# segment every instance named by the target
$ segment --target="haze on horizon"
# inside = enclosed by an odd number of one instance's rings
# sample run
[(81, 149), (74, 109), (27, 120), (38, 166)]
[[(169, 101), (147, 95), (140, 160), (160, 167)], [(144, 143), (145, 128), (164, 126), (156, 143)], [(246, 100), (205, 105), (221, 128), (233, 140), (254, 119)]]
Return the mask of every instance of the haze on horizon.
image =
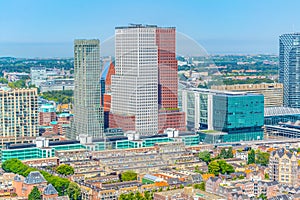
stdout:
[(83, 0), (74, 1), (70, 0), (61, 1), (57, 0), (47, 0), (43, 1), (33, 0), (12, 0), (8, 1), (0, 0), (0, 56), (29, 57), (73, 57), (73, 40), (79, 38), (98, 38), (102, 42), (113, 35), (115, 26), (123, 26), (131, 23), (154, 24), (161, 26), (175, 26), (179, 32), (183, 33), (197, 42), (210, 54), (278, 54), (278, 38), (280, 34), (300, 31), (299, 11), (300, 1), (294, 0), (268, 0), (264, 1), (254, 0), (239, 1), (235, 0), (220, 1), (214, 0), (192, 0), (188, 1), (170, 0), (139, 1), (135, 0), (127, 1), (115, 0), (111, 1)]

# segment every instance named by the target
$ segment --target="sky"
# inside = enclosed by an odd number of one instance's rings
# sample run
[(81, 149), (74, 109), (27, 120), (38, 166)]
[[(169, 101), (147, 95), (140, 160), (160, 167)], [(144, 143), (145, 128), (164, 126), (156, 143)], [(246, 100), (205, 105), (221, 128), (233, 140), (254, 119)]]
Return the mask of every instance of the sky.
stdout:
[(300, 31), (300, 1), (296, 0), (0, 0), (0, 56), (31, 57), (73, 57), (73, 39), (81, 39), (98, 38), (102, 43), (115, 34), (113, 28), (131, 23), (144, 24), (155, 24), (159, 26), (175, 26), (178, 32), (182, 33), (198, 43), (210, 54), (278, 54), (278, 38), (280, 34)]

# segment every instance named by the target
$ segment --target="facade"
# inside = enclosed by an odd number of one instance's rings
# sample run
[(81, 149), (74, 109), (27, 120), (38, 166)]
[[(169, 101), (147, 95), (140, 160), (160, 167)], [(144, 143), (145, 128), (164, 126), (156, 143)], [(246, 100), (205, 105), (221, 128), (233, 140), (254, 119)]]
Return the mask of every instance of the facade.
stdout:
[(31, 67), (30, 72), (31, 80), (31, 84), (37, 86), (35, 87), (39, 87), (41, 83), (42, 83), (46, 82), (47, 78), (47, 74), (46, 69), (45, 67)]
[(264, 83), (260, 84), (244, 84), (228, 85), (212, 86), (211, 89), (216, 90), (238, 91), (243, 91), (249, 93), (254, 93), (263, 94), (264, 96), (264, 106), (267, 107), (281, 107), (283, 104), (283, 85), (280, 83)]
[(6, 142), (11, 142), (16, 143), (27, 138), (33, 138), (38, 136), (38, 97), (36, 88), (32, 89), (20, 89), (0, 88), (0, 129), (1, 145)]
[(283, 149), (279, 149), (279, 150), (272, 152), (270, 156), (269, 167), (269, 175), (271, 180), (276, 181), (282, 184), (293, 186), (297, 185), (298, 183), (298, 163), (296, 155), (290, 152)]
[[(121, 128), (125, 131), (130, 130), (134, 130), (139, 132), (144, 135), (152, 135), (158, 133), (158, 89), (157, 85), (158, 81), (158, 51), (156, 43), (156, 26), (152, 26), (132, 25), (134, 26), (122, 27), (117, 27), (115, 30), (115, 75), (112, 76), (112, 83), (111, 88), (112, 92), (111, 101), (111, 114), (109, 122), (109, 128)], [(123, 122), (119, 123), (121, 119)]]
[(74, 120), (72, 126), (72, 133), (74, 140), (79, 134), (83, 134), (98, 138), (103, 138), (103, 128), (104, 124), (103, 119), (103, 109), (101, 106), (101, 96), (100, 77), (101, 73), (100, 64), (100, 44), (99, 40), (75, 40), (74, 45), (74, 83), (75, 87), (74, 92)]
[(284, 34), (279, 37), (279, 43), (280, 47), (279, 52), (279, 82), (283, 84), (283, 102), (285, 107), (300, 108), (300, 33), (293, 33), (289, 34)]
[(52, 80), (48, 80), (44, 82), (40, 83), (40, 85), (39, 87), (41, 92), (56, 91), (70, 90), (74, 90), (74, 79), (54, 79)]
[[(264, 124), (264, 97), (260, 94), (248, 94), (244, 92), (236, 92), (220, 91), (204, 89), (191, 88), (182, 90), (182, 108), (186, 115), (186, 125), (189, 130), (200, 130), (200, 140), (203, 142), (215, 143), (216, 142), (232, 142), (237, 141), (258, 140), (263, 139), (263, 131), (262, 127)], [(206, 139), (210, 138), (209, 141)]]

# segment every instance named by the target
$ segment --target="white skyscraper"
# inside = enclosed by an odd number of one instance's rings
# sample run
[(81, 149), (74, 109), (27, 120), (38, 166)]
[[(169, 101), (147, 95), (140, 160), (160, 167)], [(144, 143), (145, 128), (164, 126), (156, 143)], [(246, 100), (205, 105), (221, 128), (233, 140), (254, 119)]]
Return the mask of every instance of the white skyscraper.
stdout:
[(116, 73), (112, 77), (112, 92), (111, 115), (112, 117), (111, 121), (114, 121), (116, 127), (121, 127), (125, 130), (134, 130), (138, 132), (142, 135), (152, 135), (157, 133), (158, 129), (158, 55), (158, 48), (156, 42), (156, 26), (151, 26), (133, 25), (126, 27), (117, 27), (115, 30), (115, 67)]

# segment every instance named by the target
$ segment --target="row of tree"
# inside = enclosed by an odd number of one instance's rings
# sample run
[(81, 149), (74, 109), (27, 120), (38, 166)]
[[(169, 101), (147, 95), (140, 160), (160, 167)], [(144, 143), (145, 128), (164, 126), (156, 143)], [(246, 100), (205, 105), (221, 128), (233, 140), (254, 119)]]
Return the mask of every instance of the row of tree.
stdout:
[(119, 200), (152, 200), (153, 198), (153, 192), (145, 191), (143, 195), (139, 192), (134, 193), (132, 192), (131, 192), (127, 194), (121, 194), (119, 198)]
[(38, 170), (22, 163), (20, 160), (16, 159), (10, 159), (2, 163), (2, 169), (6, 172), (10, 172), (21, 175), (25, 177), (27, 177), (30, 172), (33, 171), (39, 171), (44, 177), (47, 181), (47, 182), (52, 184), (58, 192), (60, 196), (67, 194), (71, 200), (76, 200), (81, 198), (81, 194), (79, 186), (75, 183), (69, 181), (68, 179), (55, 176), (43, 170)]

